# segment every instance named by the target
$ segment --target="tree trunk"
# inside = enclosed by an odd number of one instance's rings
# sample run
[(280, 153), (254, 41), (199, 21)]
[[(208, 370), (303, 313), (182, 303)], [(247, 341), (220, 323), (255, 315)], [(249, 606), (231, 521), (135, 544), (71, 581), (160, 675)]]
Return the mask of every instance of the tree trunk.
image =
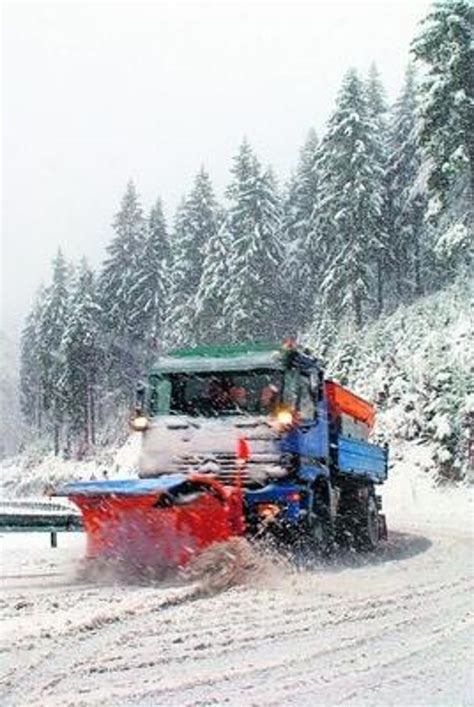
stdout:
[(89, 449), (90, 439), (90, 386), (87, 381), (86, 388), (85, 404), (84, 415), (84, 444), (87, 451)]
[(86, 439), (86, 443), (87, 447), (95, 444), (95, 422), (94, 399), (93, 385), (89, 382), (87, 386), (86, 405), (85, 435)]
[(57, 456), (59, 455), (60, 447), (60, 428), (59, 423), (55, 420), (54, 427), (54, 455)]
[(417, 296), (423, 294), (423, 288), (421, 272), (421, 243), (420, 243), (423, 219), (423, 208), (419, 205), (414, 214), (414, 231), (413, 235), (414, 249), (415, 284), (415, 293)]
[(414, 244), (414, 255), (415, 277), (415, 292), (416, 296), (421, 295), (422, 291), (421, 282), (421, 275), (420, 252), (419, 233), (417, 228), (415, 233)]
[(96, 417), (95, 412), (95, 393), (94, 388), (91, 384), (90, 389), (90, 440), (92, 445), (95, 446), (96, 441), (95, 418)]
[(377, 262), (377, 313), (379, 317), (382, 313), (383, 309), (383, 274), (384, 276), (383, 267), (383, 257), (384, 256), (380, 255)]
[(356, 326), (359, 330), (361, 328), (363, 323), (362, 314), (362, 304), (360, 296), (356, 294), (353, 294), (353, 298), (354, 314)]
[(397, 249), (395, 256), (395, 272), (396, 288), (399, 299), (403, 296), (403, 290), (404, 290), (402, 282), (403, 281), (402, 274), (402, 269), (401, 264), (404, 259), (400, 248)]
[(40, 391), (36, 397), (35, 406), (35, 420), (36, 424), (37, 432), (41, 433), (42, 429), (42, 399)]
[(71, 458), (72, 442), (72, 432), (70, 424), (66, 424), (66, 437), (65, 454), (65, 458), (69, 459)]

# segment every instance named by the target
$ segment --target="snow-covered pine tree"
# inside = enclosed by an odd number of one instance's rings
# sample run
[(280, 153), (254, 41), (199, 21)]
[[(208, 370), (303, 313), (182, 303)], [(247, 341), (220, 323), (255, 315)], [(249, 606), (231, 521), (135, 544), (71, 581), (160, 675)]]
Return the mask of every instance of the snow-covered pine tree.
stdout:
[(368, 113), (373, 122), (374, 130), (373, 138), (372, 157), (384, 176), (381, 181), (381, 194), (383, 201), (383, 206), (377, 230), (379, 246), (376, 258), (377, 262), (376, 285), (376, 311), (379, 316), (384, 308), (384, 284), (388, 279), (392, 255), (391, 244), (387, 227), (388, 213), (386, 172), (387, 158), (387, 139), (388, 135), (387, 124), (387, 106), (385, 92), (376, 66), (374, 62), (370, 66), (366, 89)]
[(368, 109), (380, 132), (384, 132), (386, 129), (387, 110), (388, 111), (385, 92), (376, 63), (372, 62), (369, 68), (368, 76), (366, 84), (366, 90)]
[(139, 334), (144, 344), (146, 360), (150, 356), (153, 349), (161, 345), (165, 318), (169, 271), (170, 247), (168, 233), (161, 200), (158, 198), (150, 213), (147, 226), (147, 231), (143, 249), (143, 255), (139, 258), (138, 271), (136, 282), (132, 289), (135, 304), (134, 309), (134, 328)]
[(229, 202), (228, 214), (225, 226), (226, 238), (230, 245), (229, 258), (228, 288), (224, 308), (225, 326), (231, 340), (235, 342), (262, 340), (271, 340), (280, 335), (281, 297), (285, 296), (283, 285), (280, 278), (282, 254), (281, 217), (281, 202), (271, 170), (263, 171), (248, 142), (244, 140), (235, 158), (232, 169), (233, 179), (227, 191)]
[(168, 343), (175, 346), (190, 346), (196, 342), (196, 298), (202, 277), (206, 243), (215, 236), (218, 226), (218, 209), (210, 178), (205, 169), (201, 168), (195, 179), (193, 188), (187, 198), (183, 199), (177, 210), (172, 241), (172, 257), (170, 293), (166, 327)]
[(188, 269), (192, 267), (189, 261), (189, 255), (192, 251), (191, 243), (188, 242), (188, 231), (186, 227), (186, 198), (183, 197), (176, 210), (172, 231), (170, 257), (170, 272), (168, 301), (165, 324), (165, 341), (167, 347), (188, 346), (192, 344), (194, 320), (193, 304), (186, 291)]
[(229, 246), (225, 224), (215, 230), (206, 243), (204, 249), (204, 256), (202, 274), (196, 297), (195, 327), (197, 343), (227, 343), (228, 338), (223, 315), (223, 307), (227, 289), (228, 277)]
[(424, 254), (423, 231), (424, 212), (426, 205), (425, 188), (420, 175), (421, 155), (417, 137), (417, 105), (414, 67), (409, 65), (406, 72), (405, 81), (400, 95), (393, 108), (389, 132), (389, 151), (387, 167), (388, 189), (388, 225), (390, 233), (390, 246), (393, 257), (393, 271), (395, 288), (399, 297), (422, 294), (423, 289), (422, 278)]
[(426, 155), (425, 167), (428, 171), (429, 201), (428, 212), (437, 228), (437, 239), (436, 248), (443, 259), (445, 270), (450, 263), (454, 267), (459, 263), (472, 256), (473, 239), (474, 181), (474, 31), (474, 7), (471, 0), (437, 0), (425, 20), (421, 23), (420, 32), (412, 44), (412, 52), (422, 68), (423, 78), (420, 88), (420, 139)]
[(136, 302), (135, 295), (132, 295), (139, 271), (140, 260), (143, 256), (144, 246), (144, 239), (146, 224), (139, 198), (134, 183), (130, 181), (123, 196), (120, 209), (114, 218), (112, 225), (116, 235), (107, 247), (108, 256), (105, 262), (100, 278), (100, 287), (104, 313), (104, 317), (110, 331), (126, 338), (134, 334)]
[[(283, 264), (285, 249), (285, 243), (282, 231), (282, 205), (283, 199), (273, 167), (268, 166), (262, 173), (258, 184), (257, 197), (260, 209), (262, 238), (267, 242), (266, 251), (266, 260), (265, 267), (269, 269), (266, 278), (268, 290), (273, 298), (273, 303), (270, 308), (270, 312), (272, 319), (268, 328), (267, 339), (280, 340), (286, 335), (288, 300), (288, 289), (283, 270)], [(262, 287), (262, 292), (266, 291)]]
[(20, 351), (20, 405), (22, 414), (28, 428), (35, 433), (41, 433), (44, 426), (43, 403), (41, 354), (40, 350), (41, 334), (42, 308), (46, 299), (46, 289), (42, 286), (36, 296), (31, 310), (27, 317), (21, 334)]
[(68, 266), (62, 253), (59, 248), (53, 263), (53, 272), (51, 285), (44, 290), (44, 299), (40, 306), (40, 319), (38, 332), (40, 375), (42, 398), (42, 407), (54, 436), (54, 451), (57, 456), (60, 450), (61, 431), (64, 420), (65, 406), (65, 400), (61, 382), (63, 377), (65, 364), (61, 344), (69, 314), (69, 295)]
[(282, 231), (285, 249), (283, 272), (287, 290), (285, 305), (287, 315), (283, 317), (285, 328), (289, 334), (304, 330), (310, 321), (313, 313), (319, 271), (318, 266), (319, 262), (318, 255), (313, 249), (314, 242), (311, 229), (311, 219), (315, 205), (318, 182), (317, 162), (318, 150), (318, 139), (315, 131), (311, 129), (301, 151), (296, 171), (289, 183), (283, 204)]
[(130, 181), (121, 202), (121, 208), (114, 218), (112, 225), (116, 235), (107, 247), (108, 256), (104, 264), (99, 281), (99, 297), (103, 318), (105, 342), (109, 357), (106, 367), (109, 374), (109, 388), (116, 391), (125, 401), (129, 401), (134, 389), (140, 366), (138, 362), (141, 345), (141, 324), (140, 313), (135, 290), (139, 278), (144, 255), (145, 235), (146, 223), (135, 185)]
[(61, 383), (65, 398), (65, 411), (67, 415), (69, 434), (79, 445), (77, 450), (81, 453), (86, 452), (96, 441), (96, 410), (100, 372), (103, 368), (100, 340), (100, 328), (101, 314), (94, 275), (83, 258), (79, 268), (72, 291), (70, 309), (61, 344), (64, 362), (64, 368)]
[(192, 240), (197, 251), (194, 263), (195, 267), (191, 273), (193, 280), (192, 284), (194, 292), (196, 291), (202, 272), (202, 267), (205, 245), (210, 236), (214, 234), (217, 228), (218, 222), (218, 208), (212, 184), (209, 175), (206, 171), (202, 165), (195, 178), (193, 187), (186, 202), (186, 207), (188, 227), (192, 233)]
[(320, 185), (314, 219), (312, 224), (315, 247), (324, 259), (320, 296), (321, 313), (328, 322), (328, 315), (337, 322), (346, 317), (351, 318), (358, 328), (363, 324), (371, 299), (377, 255), (384, 240), (380, 233), (384, 202), (383, 172), (376, 155), (378, 144), (375, 133), (376, 129), (368, 109), (364, 86), (356, 71), (352, 69), (345, 75), (339, 95), (336, 108), (329, 122), (328, 129), (321, 145), (318, 166)]
[(19, 382), (17, 378), (17, 373), (15, 343), (0, 329), (0, 459), (16, 454), (24, 437), (25, 429), (21, 423), (22, 417), (18, 392)]

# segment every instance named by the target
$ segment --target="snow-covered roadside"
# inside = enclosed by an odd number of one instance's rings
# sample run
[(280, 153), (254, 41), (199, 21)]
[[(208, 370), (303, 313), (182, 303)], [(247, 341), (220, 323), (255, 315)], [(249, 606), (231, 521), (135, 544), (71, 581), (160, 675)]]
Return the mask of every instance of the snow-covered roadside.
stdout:
[(12, 585), (23, 587), (29, 591), (33, 585), (35, 579), (39, 580), (37, 587), (43, 583), (42, 577), (48, 578), (48, 587), (50, 583), (61, 585), (68, 582), (75, 582), (78, 568), (85, 553), (85, 534), (81, 532), (59, 533), (57, 548), (51, 548), (49, 533), (45, 532), (30, 533), (16, 532), (0, 534), (1, 556), (0, 564), (2, 588)]
[(137, 465), (140, 443), (140, 434), (132, 433), (122, 447), (106, 450), (91, 459), (77, 460), (65, 460), (50, 454), (45, 457), (38, 459), (28, 453), (9, 459), (3, 460), (0, 467), (2, 492), (2, 497), (37, 497), (43, 495), (48, 488), (70, 480), (99, 479), (106, 473), (109, 478), (117, 478), (133, 476), (137, 471)]
[(445, 530), (461, 534), (474, 534), (474, 486), (468, 483), (436, 485), (433, 471), (432, 452), (430, 445), (411, 442), (400, 442), (391, 451), (391, 461), (388, 480), (383, 487), (384, 508), (391, 527), (401, 529), (418, 528), (429, 529), (437, 533)]

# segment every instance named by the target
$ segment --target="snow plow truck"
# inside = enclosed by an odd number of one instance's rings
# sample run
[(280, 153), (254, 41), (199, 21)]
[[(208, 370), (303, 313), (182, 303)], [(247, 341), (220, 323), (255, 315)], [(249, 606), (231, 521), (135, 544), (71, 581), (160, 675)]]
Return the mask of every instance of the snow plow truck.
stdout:
[(142, 565), (185, 566), (195, 555), (211, 545), (238, 536), (256, 538), (269, 534), (291, 544), (296, 543), (327, 553), (338, 543), (349, 543), (359, 549), (374, 549), (387, 533), (377, 488), (387, 477), (388, 448), (367, 441), (374, 424), (374, 407), (334, 381), (326, 379), (318, 358), (289, 339), (285, 344), (194, 348), (159, 356), (144, 385), (140, 385), (130, 425), (143, 436), (137, 476), (127, 479), (75, 482), (56, 490), (57, 495), (68, 496), (81, 509), (89, 557), (114, 557)]

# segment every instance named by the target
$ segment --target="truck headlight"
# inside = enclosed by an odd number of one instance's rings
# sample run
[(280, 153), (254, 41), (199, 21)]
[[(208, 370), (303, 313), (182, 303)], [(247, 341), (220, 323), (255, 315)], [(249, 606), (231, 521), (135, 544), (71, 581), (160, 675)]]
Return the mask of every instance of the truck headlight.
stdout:
[(144, 432), (149, 426), (149, 420), (144, 414), (140, 414), (130, 420), (130, 425), (132, 429), (138, 432)]
[(279, 434), (288, 432), (296, 426), (297, 422), (297, 414), (288, 405), (281, 405), (273, 411), (271, 415), (267, 419), (267, 424), (275, 430)]
[(260, 517), (264, 522), (271, 522), (280, 514), (282, 509), (276, 504), (272, 503), (261, 503), (257, 505), (257, 510)]
[(283, 427), (288, 427), (292, 426), (293, 422), (293, 415), (291, 411), (287, 409), (280, 409), (277, 413), (276, 418), (277, 422)]

